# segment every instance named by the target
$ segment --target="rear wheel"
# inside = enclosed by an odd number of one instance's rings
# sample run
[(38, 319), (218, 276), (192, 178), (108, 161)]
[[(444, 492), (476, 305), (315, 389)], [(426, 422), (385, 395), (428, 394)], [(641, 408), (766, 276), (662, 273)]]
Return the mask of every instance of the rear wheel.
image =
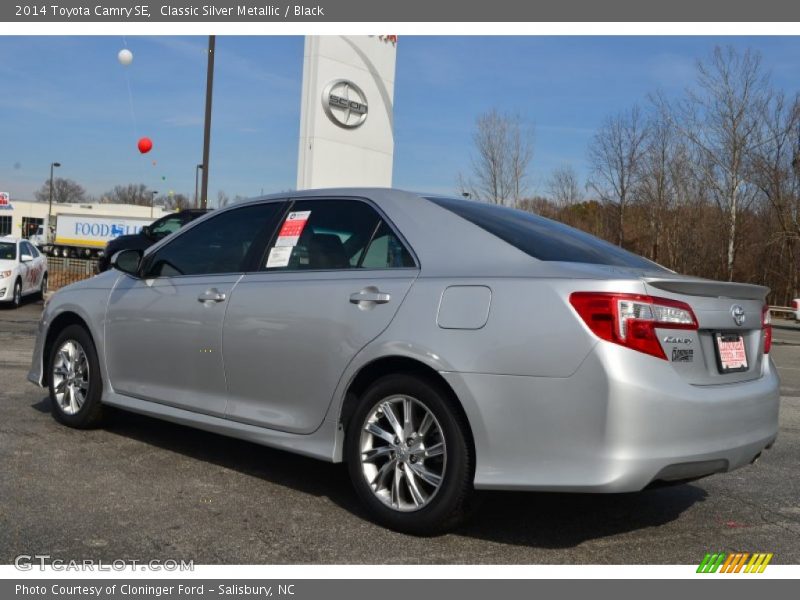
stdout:
[(432, 535), (443, 532), (459, 524), (466, 515), (472, 494), (473, 460), (468, 437), (468, 428), (460, 412), (453, 407), (446, 391), (434, 382), (404, 374), (385, 376), (373, 384), (362, 397), (350, 421), (345, 450), (350, 476), (357, 493), (375, 520), (391, 529), (417, 535)]
[(49, 362), (49, 387), (52, 412), (55, 419), (63, 424), (76, 428), (91, 428), (99, 425), (102, 418), (102, 410), (101, 397), (102, 387), (96, 350), (93, 341), (85, 328), (79, 325), (71, 325), (63, 330), (54, 343)]
[(48, 280), (48, 275), (49, 274), (45, 273), (42, 278), (40, 289), (38, 293), (39, 298), (43, 300), (47, 292)]

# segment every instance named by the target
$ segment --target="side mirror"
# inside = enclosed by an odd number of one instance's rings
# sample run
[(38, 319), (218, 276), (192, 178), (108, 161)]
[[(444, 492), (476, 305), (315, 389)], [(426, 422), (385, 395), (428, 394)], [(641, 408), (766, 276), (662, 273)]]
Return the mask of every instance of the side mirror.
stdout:
[(141, 228), (140, 233), (146, 237), (151, 237), (152, 235), (151, 229), (149, 225), (146, 225)]
[(29, 262), (33, 260), (33, 256), (28, 254), (21, 254), (20, 258), (21, 262)]
[(126, 249), (115, 253), (111, 259), (111, 264), (113, 268), (133, 276), (138, 277), (141, 264), (141, 260), (143, 255), (143, 251), (138, 249)]

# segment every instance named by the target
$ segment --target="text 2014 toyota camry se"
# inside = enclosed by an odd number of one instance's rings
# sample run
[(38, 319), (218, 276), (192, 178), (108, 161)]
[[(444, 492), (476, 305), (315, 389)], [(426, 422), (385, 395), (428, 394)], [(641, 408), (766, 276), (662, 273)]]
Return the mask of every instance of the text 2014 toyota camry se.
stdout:
[(29, 380), (49, 388), (54, 416), (65, 425), (84, 428), (99, 424), (106, 404), (329, 461), (346, 461), (354, 487), (376, 521), (399, 530), (425, 535), (452, 527), (465, 515), (475, 488), (628, 493), (659, 483), (693, 479), (746, 466), (774, 442), (778, 430), (779, 380), (769, 356), (771, 332), (764, 287), (685, 277), (582, 232), (526, 212), (481, 203), (382, 189), (310, 190), (261, 198), (210, 213), (144, 251), (127, 249), (113, 256), (114, 269), (58, 290), (43, 312)]

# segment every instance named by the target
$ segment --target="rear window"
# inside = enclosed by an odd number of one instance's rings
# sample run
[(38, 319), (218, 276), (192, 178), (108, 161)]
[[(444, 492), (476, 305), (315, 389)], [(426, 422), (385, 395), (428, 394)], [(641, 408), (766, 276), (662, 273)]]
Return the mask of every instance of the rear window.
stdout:
[(479, 202), (437, 197), (430, 197), (428, 200), (450, 211), (485, 230), (531, 256), (544, 261), (554, 261), (575, 262), (655, 270), (665, 270), (655, 263), (591, 235), (563, 224), (525, 211)]

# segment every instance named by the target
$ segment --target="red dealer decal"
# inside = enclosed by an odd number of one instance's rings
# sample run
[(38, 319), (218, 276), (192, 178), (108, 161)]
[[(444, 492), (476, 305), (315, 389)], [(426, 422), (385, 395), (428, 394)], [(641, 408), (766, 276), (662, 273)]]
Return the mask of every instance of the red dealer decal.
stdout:
[(311, 211), (290, 212), (281, 228), (275, 245), (279, 247), (292, 246), (297, 245), (300, 236), (308, 221)]

